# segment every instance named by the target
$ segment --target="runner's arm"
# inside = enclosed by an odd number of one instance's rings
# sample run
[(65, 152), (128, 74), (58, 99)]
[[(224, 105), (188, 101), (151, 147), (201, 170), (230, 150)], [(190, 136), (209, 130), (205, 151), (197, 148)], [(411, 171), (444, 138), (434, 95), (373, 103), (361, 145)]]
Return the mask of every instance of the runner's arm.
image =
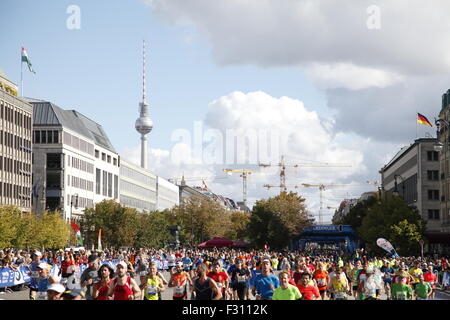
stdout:
[(220, 300), (222, 298), (222, 294), (220, 289), (218, 287), (216, 282), (212, 279), (210, 279), (210, 287), (213, 291), (215, 295), (216, 296), (212, 299), (215, 300)]
[(130, 282), (133, 292), (133, 296), (129, 296), (134, 298), (131, 299), (135, 300), (137, 300), (139, 299), (141, 295), (141, 291), (137, 283), (134, 279), (133, 280), (131, 277)]

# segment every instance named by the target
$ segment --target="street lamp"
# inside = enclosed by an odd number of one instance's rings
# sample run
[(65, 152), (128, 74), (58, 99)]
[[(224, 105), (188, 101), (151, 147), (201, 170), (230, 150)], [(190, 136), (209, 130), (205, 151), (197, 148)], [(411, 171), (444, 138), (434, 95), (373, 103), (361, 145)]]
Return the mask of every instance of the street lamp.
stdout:
[[(439, 139), (440, 132), (441, 126), (443, 126), (448, 129), (450, 128), (450, 124), (447, 120), (439, 118), (440, 119), (435, 119), (435, 123), (437, 130), (436, 138)], [(434, 146), (434, 150), (438, 152), (442, 152), (444, 147), (444, 144), (438, 140)], [(447, 142), (447, 139), (444, 140)]]
[(394, 175), (395, 185), (393, 193), (394, 195), (399, 196), (397, 180), (397, 177), (400, 177), (402, 181), (402, 197), (404, 198), (405, 195), (404, 194), (405, 187), (404, 182), (404, 178), (400, 175), (396, 174)]
[[(72, 209), (74, 205), (75, 204), (75, 208), (76, 210), (78, 207), (78, 194), (75, 194), (71, 196), (70, 208), (71, 210), (70, 215), (70, 219), (74, 219), (71, 217), (73, 216), (72, 213)], [(75, 196), (75, 203), (73, 202), (74, 198)]]

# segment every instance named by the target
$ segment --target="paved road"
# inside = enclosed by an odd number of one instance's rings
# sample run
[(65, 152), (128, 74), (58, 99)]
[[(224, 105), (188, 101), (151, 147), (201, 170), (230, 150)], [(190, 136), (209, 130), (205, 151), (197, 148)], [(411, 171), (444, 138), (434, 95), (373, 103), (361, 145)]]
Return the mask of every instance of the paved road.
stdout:
[[(27, 290), (18, 291), (10, 293), (5, 293), (1, 292), (0, 295), (0, 300), (28, 300), (29, 291)], [(435, 300), (450, 300), (450, 292), (444, 292), (440, 290), (436, 290), (436, 296)], [(169, 288), (167, 288), (162, 294), (162, 299), (165, 300), (172, 300), (173, 289)], [(170, 279), (170, 274), (167, 272), (163, 272), (164, 277), (168, 280)], [(136, 279), (139, 285), (140, 282), (137, 276)], [(382, 299), (386, 299), (387, 298), (383, 295), (382, 294)]]

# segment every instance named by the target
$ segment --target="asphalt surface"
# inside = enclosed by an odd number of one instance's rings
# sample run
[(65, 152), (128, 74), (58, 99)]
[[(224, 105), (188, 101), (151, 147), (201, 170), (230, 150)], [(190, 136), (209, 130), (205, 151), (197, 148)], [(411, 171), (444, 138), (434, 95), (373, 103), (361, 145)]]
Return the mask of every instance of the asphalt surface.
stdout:
[[(0, 292), (0, 300), (28, 300), (29, 292), (28, 288), (20, 291), (10, 292)], [(450, 292), (444, 292), (439, 289), (434, 292), (436, 292), (434, 300), (450, 300)], [(172, 300), (173, 288), (167, 288), (162, 294), (162, 300)], [(165, 271), (163, 273), (164, 277), (168, 280), (170, 279), (170, 274)], [(384, 300), (386, 299), (386, 295), (382, 294), (380, 299)], [(140, 283), (138, 275), (135, 279), (139, 285)], [(353, 300), (352, 296), (349, 300)]]

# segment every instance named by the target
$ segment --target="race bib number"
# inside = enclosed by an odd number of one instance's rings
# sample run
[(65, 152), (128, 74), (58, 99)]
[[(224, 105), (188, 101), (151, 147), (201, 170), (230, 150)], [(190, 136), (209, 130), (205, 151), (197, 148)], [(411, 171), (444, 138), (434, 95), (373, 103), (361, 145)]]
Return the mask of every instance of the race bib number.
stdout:
[(175, 295), (180, 295), (178, 296), (184, 295), (184, 290), (185, 292), (184, 288), (185, 290), (184, 286), (178, 286), (176, 287), (175, 288), (175, 292), (174, 290)]
[(402, 292), (397, 292), (397, 295), (396, 293), (397, 300), (407, 300), (407, 296), (406, 292), (400, 291)]
[(32, 271), (31, 273), (31, 277), (34, 278), (39, 278), (39, 272), (37, 271)]
[(140, 274), (140, 276), (146, 276), (147, 274), (147, 272), (145, 271), (141, 271)]
[(335, 295), (335, 299), (340, 300), (345, 300), (346, 298), (346, 294), (343, 292), (336, 292)]
[(147, 290), (147, 294), (150, 295), (156, 295), (157, 293), (157, 291), (156, 286), (148, 286)]
[(318, 278), (317, 281), (318, 286), (325, 286), (325, 279), (321, 278)]
[(246, 281), (246, 277), (244, 276), (238, 276), (237, 279), (238, 279), (238, 283), (245, 283)]
[(47, 292), (37, 292), (37, 300), (47, 300)]

